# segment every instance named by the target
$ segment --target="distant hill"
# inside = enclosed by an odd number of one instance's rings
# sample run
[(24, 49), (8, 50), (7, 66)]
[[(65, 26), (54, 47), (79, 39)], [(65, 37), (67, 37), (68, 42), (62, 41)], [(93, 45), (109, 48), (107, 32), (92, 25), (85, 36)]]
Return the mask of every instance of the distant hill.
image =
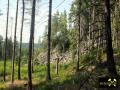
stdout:
[[(29, 47), (29, 43), (22, 43), (22, 48), (24, 48), (28, 49)], [(41, 46), (39, 44), (35, 43), (34, 46), (34, 48), (39, 48)]]

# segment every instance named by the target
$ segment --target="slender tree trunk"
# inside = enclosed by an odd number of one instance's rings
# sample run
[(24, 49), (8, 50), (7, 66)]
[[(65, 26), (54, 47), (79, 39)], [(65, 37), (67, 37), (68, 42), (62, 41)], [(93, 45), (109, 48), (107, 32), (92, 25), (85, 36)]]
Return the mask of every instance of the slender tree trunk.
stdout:
[(8, 4), (7, 15), (7, 20), (6, 29), (6, 33), (5, 46), (5, 51), (4, 64), (4, 71), (3, 76), (5, 82), (6, 80), (6, 65), (7, 53), (7, 38), (8, 40), (7, 36), (8, 32), (8, 27), (9, 15), (9, 0), (8, 0)]
[(91, 18), (90, 9), (89, 11), (89, 34), (88, 38), (89, 37), (88, 42), (89, 46), (88, 44), (89, 49), (88, 47), (88, 53), (90, 51), (91, 47)]
[(107, 48), (106, 46), (107, 51), (106, 49), (107, 53), (107, 58), (108, 66), (108, 70), (109, 74), (113, 76), (117, 75), (117, 73), (114, 60), (113, 53), (112, 43), (111, 30), (111, 20), (110, 16), (111, 12), (110, 11), (110, 0), (105, 0), (105, 23), (106, 37), (106, 44)]
[(12, 35), (13, 23), (13, 18), (11, 18), (11, 41), (12, 39)]
[(77, 64), (76, 71), (79, 71), (79, 66), (80, 54), (80, 34), (81, 26), (80, 19), (81, 21), (80, 16), (80, 11), (79, 13), (80, 6), (80, 2), (79, 0), (78, 11), (78, 37), (77, 50)]
[(22, 79), (21, 78), (21, 56), (22, 44), (22, 34), (23, 30), (24, 18), (24, 7), (25, 9), (24, 4), (24, 0), (22, 0), (23, 4), (23, 6), (22, 19), (21, 29), (20, 40), (20, 48), (19, 55), (18, 68), (18, 80)]
[(72, 60), (74, 64), (75, 58), (75, 50), (72, 50)]
[(93, 6), (92, 13), (92, 50), (94, 47), (95, 42), (94, 44), (95, 40), (95, 35), (94, 37), (95, 33), (95, 29), (94, 24), (95, 26), (94, 22), (95, 24), (95, 6)]
[(46, 70), (46, 80), (51, 80), (50, 69), (50, 52), (51, 44), (50, 46), (51, 40), (51, 21), (52, 7), (52, 0), (49, 0), (49, 13), (48, 26), (48, 50), (47, 57)]
[(33, 64), (34, 60), (33, 62), (34, 58), (34, 32), (33, 35), (33, 40), (32, 45), (33, 49), (31, 50), (33, 50), (32, 61), (32, 74), (34, 71), (34, 62)]
[(59, 66), (59, 56), (56, 61), (56, 74), (58, 75), (59, 68), (58, 64)]
[(30, 34), (29, 47), (29, 54), (28, 67), (28, 90), (32, 90), (32, 62), (31, 64), (32, 60), (32, 45), (34, 33), (35, 21), (35, 10), (36, 4), (36, 0), (33, 0), (32, 6), (32, 10), (31, 21), (31, 25)]
[(118, 26), (119, 21), (118, 23), (119, 20), (117, 20), (119, 17), (117, 13), (119, 10), (119, 5), (118, 7), (119, 2), (116, 0), (115, 11), (115, 20), (117, 21), (116, 24), (117, 24), (116, 27), (116, 48), (120, 48), (118, 46), (118, 39), (119, 35), (118, 37), (119, 28), (119, 24)]
[[(95, 33), (98, 33), (97, 38), (98, 36), (97, 41), (97, 52), (96, 59), (100, 64), (101, 62), (101, 53), (100, 46), (101, 36), (101, 32), (102, 28), (101, 23), (97, 24), (98, 28), (95, 28), (99, 30)], [(100, 16), (97, 16), (98, 20), (101, 21), (102, 19), (103, 18), (99, 15), (100, 13), (100, 11), (98, 15)]]
[(14, 81), (14, 64), (16, 51), (16, 35), (17, 25), (18, 13), (18, 6), (19, 0), (17, 0), (16, 15), (15, 24), (14, 39), (14, 44), (13, 51), (12, 64), (12, 84)]

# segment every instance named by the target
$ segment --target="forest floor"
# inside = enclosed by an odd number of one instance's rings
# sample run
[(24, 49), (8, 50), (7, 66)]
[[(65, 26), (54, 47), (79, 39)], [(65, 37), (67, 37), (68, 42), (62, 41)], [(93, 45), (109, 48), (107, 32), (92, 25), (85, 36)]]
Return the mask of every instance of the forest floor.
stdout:
[[(80, 71), (78, 72), (76, 72), (74, 66), (75, 68), (75, 63), (71, 62), (72, 63), (62, 65), (61, 63), (59, 66), (59, 74), (57, 75), (55, 71), (56, 71), (56, 69), (55, 64), (51, 64), (51, 75), (52, 79), (51, 81), (47, 81), (45, 80), (45, 76), (46, 72), (45, 65), (35, 65), (34, 67), (34, 71), (32, 75), (33, 81), (33, 90), (97, 90), (98, 88), (98, 76), (105, 75), (106, 75), (108, 69), (100, 67), (98, 69), (97, 66), (93, 64), (87, 65), (86, 66), (82, 64), (81, 66), (80, 64)], [(28, 76), (27, 71), (27, 66), (26, 64), (22, 64), (21, 69), (21, 80), (17, 80), (17, 70), (18, 68), (16, 62), (15, 65), (15, 79), (14, 84), (11, 84), (11, 63), (9, 59), (7, 62), (7, 73), (6, 82), (3, 81), (3, 75), (4, 74), (0, 73), (0, 90), (26, 90), (27, 88), (27, 80)], [(120, 57), (117, 55), (115, 55), (115, 60), (117, 64), (116, 67), (119, 74), (120, 76), (120, 60), (119, 62)], [(1, 65), (0, 72), (3, 72), (3, 61), (0, 61), (0, 67)], [(116, 88), (115, 90), (117, 90)]]

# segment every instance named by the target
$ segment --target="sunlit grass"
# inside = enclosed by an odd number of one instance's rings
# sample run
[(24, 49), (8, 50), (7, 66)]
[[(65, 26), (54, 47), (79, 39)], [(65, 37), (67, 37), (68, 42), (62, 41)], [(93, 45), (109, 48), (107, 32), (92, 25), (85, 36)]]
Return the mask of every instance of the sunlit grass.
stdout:
[[(56, 66), (55, 64), (51, 64), (51, 75), (53, 83), (56, 82), (63, 82), (66, 78), (66, 77), (71, 74), (68, 73), (72, 73), (70, 71), (71, 68), (69, 66), (73, 67), (71, 65), (67, 64), (62, 65), (61, 63), (59, 66), (59, 73), (60, 74), (56, 75)], [(34, 65), (34, 71), (32, 75), (33, 82), (34, 80), (37, 81), (41, 81), (39, 82), (45, 81), (46, 71), (46, 66), (44, 65)], [(7, 73), (6, 77), (6, 81), (5, 83), (3, 80), (3, 75), (0, 76), (0, 83), (1, 81), (0, 85), (0, 88), (5, 88), (6, 82), (10, 82), (11, 82), (11, 73), (12, 69), (11, 62), (10, 60), (7, 60), (6, 69), (6, 73)], [(28, 68), (27, 64), (23, 64), (22, 66), (21, 64), (21, 78), (22, 80), (26, 80), (27, 82), (28, 76), (28, 71), (27, 66)], [(15, 65), (15, 80), (19, 80), (17, 78), (18, 72), (17, 72), (18, 70), (18, 66), (16, 62)], [(0, 61), (1, 68), (0, 69), (0, 73), (4, 74), (3, 73), (3, 61)]]
[[(46, 81), (45, 76), (46, 78), (46, 67), (43, 63), (43, 65), (37, 64), (34, 65), (34, 71), (32, 75), (32, 79), (34, 83), (38, 83), (34, 85), (33, 86), (34, 90), (58, 90), (58, 87), (61, 90), (65, 90), (65, 86), (66, 87), (74, 88), (73, 87), (72, 85), (74, 84), (78, 85), (77, 84), (81, 83), (81, 81), (86, 79), (90, 74), (89, 72), (85, 71), (80, 71), (80, 72), (76, 74), (74, 68), (72, 68), (76, 66), (76, 62), (71, 62), (73, 61), (72, 59), (70, 63), (66, 64), (59, 64), (59, 71), (57, 76), (56, 71), (56, 64), (51, 64), (51, 74), (52, 80), (50, 81)], [(6, 71), (7, 74), (6, 79), (7, 79), (5, 83), (3, 80), (3, 60), (0, 60), (0, 76), (1, 74), (0, 79), (0, 90), (7, 90), (6, 87), (8, 86), (6, 86), (8, 82), (11, 82), (11, 70), (12, 72), (11, 61), (9, 60), (7, 60)], [(21, 79), (26, 81), (27, 83), (28, 77), (28, 68), (27, 64), (22, 64), (21, 67)], [(104, 71), (104, 69), (99, 69), (97, 70), (97, 75), (102, 75), (107, 73), (107, 67)], [(120, 73), (119, 58), (115, 58), (115, 61), (117, 61), (117, 65), (116, 65), (118, 73)], [(18, 66), (16, 62), (15, 64), (15, 80), (17, 80), (17, 78), (18, 72), (17, 74)], [(14, 89), (15, 90), (25, 90), (27, 89), (23, 88), (24, 84), (23, 86)], [(84, 67), (86, 62), (85, 63), (81, 63), (80, 61), (80, 67)], [(105, 60), (105, 55), (106, 54), (102, 55), (102, 59)], [(93, 72), (93, 77), (97, 77), (95, 76), (96, 74), (94, 73)], [(91, 85), (95, 83), (90, 83)], [(2, 89), (2, 88), (6, 88), (5, 89)], [(8, 89), (11, 90), (13, 89)], [(88, 61), (87, 63), (89, 63)]]

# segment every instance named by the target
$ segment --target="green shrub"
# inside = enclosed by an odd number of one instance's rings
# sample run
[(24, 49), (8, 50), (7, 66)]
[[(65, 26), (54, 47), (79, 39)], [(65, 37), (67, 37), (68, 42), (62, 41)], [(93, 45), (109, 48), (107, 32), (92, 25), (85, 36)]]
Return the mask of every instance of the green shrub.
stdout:
[(85, 54), (81, 56), (81, 63), (86, 64), (87, 62), (87, 64), (91, 63), (95, 63), (96, 62), (97, 50), (98, 49), (93, 49), (95, 50), (92, 50), (88, 53)]
[(63, 68), (66, 69), (68, 68), (68, 64), (64, 64)]

